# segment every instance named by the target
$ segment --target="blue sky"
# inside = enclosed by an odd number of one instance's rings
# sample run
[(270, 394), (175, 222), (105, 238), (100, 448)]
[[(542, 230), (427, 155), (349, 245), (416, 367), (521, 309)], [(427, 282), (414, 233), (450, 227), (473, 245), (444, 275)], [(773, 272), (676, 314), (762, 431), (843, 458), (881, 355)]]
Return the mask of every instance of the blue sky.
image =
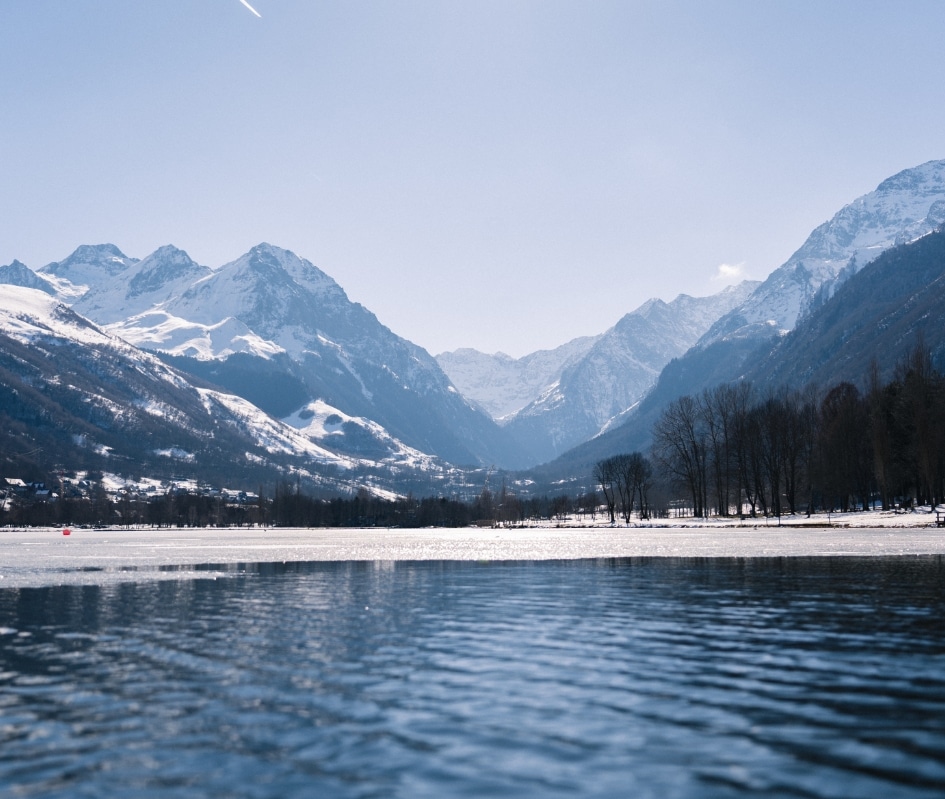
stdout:
[(79, 244), (111, 242), (137, 258), (171, 242), (205, 265), (222, 266), (262, 240), (289, 248), (318, 265), (397, 333), (435, 352), (463, 346), (518, 355), (604, 330), (652, 296), (714, 293), (737, 273), (760, 279), (788, 258), (815, 226), (893, 173), (945, 155), (945, 4), (938, 2), (527, 2), (251, 0), (261, 19), (236, 0), (9, 0), (0, 11), (0, 264), (18, 258), (34, 268), (65, 257)]

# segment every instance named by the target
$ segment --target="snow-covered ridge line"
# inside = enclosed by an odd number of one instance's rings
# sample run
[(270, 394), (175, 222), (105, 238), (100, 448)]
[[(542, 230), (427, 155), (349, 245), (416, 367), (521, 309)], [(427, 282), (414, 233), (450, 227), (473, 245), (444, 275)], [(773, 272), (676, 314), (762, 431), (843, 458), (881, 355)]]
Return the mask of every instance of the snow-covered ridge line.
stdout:
[[(369, 419), (407, 448), (462, 463), (503, 462), (516, 456), (517, 449), (504, 443), (493, 421), (456, 391), (435, 360), (421, 348), (395, 335), (362, 306), (352, 302), (332, 278), (293, 252), (263, 242), (230, 263), (214, 268), (197, 264), (181, 249), (168, 245), (141, 259), (130, 258), (112, 245), (82, 246), (63, 261), (46, 265), (31, 276), (21, 264), (5, 276), (13, 282), (36, 281), (38, 287), (68, 303), (73, 310), (141, 349), (205, 363), (228, 362), (225, 367), (193, 367), (198, 374), (214, 374), (236, 393), (246, 391), (265, 406), (265, 380), (282, 370), (278, 385), (291, 385), (290, 397), (303, 391), (298, 408), (307, 400), (322, 399), (353, 418)], [(261, 383), (254, 390), (245, 373), (233, 376), (237, 369), (258, 371)], [(384, 449), (387, 445), (366, 427), (360, 427)], [(423, 423), (442, 419), (436, 431)], [(277, 397), (270, 402), (285, 412)], [(271, 368), (261, 364), (277, 361)]]
[(773, 271), (751, 296), (736, 308), (716, 322), (699, 341), (700, 348), (726, 338), (735, 338), (793, 329), (801, 317), (830, 297), (843, 282), (891, 247), (913, 241), (939, 228), (945, 221), (945, 160), (935, 160), (903, 171), (881, 182), (875, 190), (854, 200), (814, 230), (798, 250), (782, 265)]

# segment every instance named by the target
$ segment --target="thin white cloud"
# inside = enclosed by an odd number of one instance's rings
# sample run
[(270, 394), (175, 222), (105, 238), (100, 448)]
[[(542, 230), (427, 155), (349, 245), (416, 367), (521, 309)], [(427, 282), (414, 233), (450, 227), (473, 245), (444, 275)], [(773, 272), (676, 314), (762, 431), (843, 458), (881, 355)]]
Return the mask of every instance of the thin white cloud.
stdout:
[(247, 0), (240, 0), (240, 2), (256, 16), (261, 18), (261, 16), (250, 4)]
[(727, 264), (725, 263), (718, 265), (716, 274), (711, 278), (715, 282), (720, 282), (729, 283), (741, 281), (745, 278), (744, 262), (736, 264)]

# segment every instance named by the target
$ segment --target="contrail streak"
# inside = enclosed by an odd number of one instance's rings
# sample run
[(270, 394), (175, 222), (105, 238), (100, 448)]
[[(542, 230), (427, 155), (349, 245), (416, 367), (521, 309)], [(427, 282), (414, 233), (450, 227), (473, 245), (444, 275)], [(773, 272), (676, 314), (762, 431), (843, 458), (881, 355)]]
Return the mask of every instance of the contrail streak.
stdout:
[(250, 4), (247, 0), (240, 0), (241, 3), (255, 15), (261, 19), (261, 16)]

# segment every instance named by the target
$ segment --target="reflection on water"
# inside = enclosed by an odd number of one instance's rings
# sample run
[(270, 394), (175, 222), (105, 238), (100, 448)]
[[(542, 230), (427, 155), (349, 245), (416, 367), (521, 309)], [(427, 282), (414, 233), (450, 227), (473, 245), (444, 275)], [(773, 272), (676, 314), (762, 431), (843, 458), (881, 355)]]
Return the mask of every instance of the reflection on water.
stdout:
[(720, 797), (941, 797), (945, 791), (945, 558), (894, 559), (644, 559), (493, 564), (451, 563), (246, 564), (211, 568), (215, 578), (0, 591), (0, 795), (32, 796), (421, 797), (467, 796)]

